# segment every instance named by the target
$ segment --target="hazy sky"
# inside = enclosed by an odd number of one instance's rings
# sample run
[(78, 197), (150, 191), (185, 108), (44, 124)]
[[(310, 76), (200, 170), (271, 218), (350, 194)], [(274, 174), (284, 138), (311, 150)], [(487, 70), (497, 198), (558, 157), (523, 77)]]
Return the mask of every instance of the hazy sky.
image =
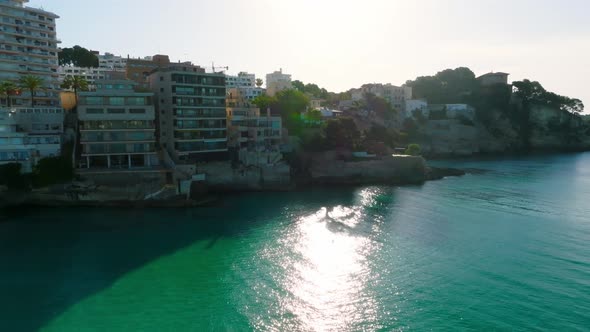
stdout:
[(590, 0), (367, 0), (359, 1), (337, 0), (105, 0), (98, 1), (48, 0), (32, 0), (28, 5), (56, 12), (62, 17), (58, 22), (58, 37), (63, 41), (62, 48), (78, 44), (87, 48), (133, 57), (162, 53), (170, 55), (173, 60), (190, 60), (197, 64), (209, 66), (214, 61), (216, 65), (229, 66), (229, 74), (247, 70), (261, 76), (280, 68), (305, 82), (313, 82), (332, 91), (341, 91), (372, 82), (401, 84), (420, 75), (430, 75), (447, 68), (467, 66), (478, 75), (491, 71), (511, 72), (511, 81), (526, 78), (540, 81), (548, 90), (582, 99), (590, 107), (590, 18)]

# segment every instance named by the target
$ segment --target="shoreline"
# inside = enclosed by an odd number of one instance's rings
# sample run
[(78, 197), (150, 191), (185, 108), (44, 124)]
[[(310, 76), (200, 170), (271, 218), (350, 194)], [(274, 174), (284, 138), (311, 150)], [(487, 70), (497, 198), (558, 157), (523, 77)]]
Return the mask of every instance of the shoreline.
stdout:
[(270, 193), (301, 192), (339, 188), (356, 188), (364, 186), (405, 186), (420, 185), (429, 181), (437, 181), (449, 177), (457, 177), (469, 174), (478, 174), (482, 171), (468, 168), (461, 168), (435, 166), (439, 162), (447, 163), (477, 161), (501, 161), (512, 159), (561, 155), (566, 155), (590, 152), (586, 150), (579, 151), (575, 150), (566, 151), (562, 150), (534, 150), (524, 154), (520, 152), (498, 153), (482, 153), (469, 156), (447, 156), (429, 157), (428, 162), (434, 162), (433, 166), (429, 165), (421, 180), (413, 180), (407, 181), (398, 179), (389, 181), (340, 177), (332, 177), (313, 179), (306, 177), (297, 178), (291, 184), (255, 189), (233, 188), (226, 186), (211, 187), (209, 193), (197, 199), (188, 199), (181, 197), (163, 200), (75, 200), (51, 198), (42, 199), (29, 192), (5, 192), (0, 194), (0, 209), (13, 210), (25, 207), (40, 208), (99, 208), (103, 207), (112, 208), (146, 209), (159, 208), (193, 208), (213, 206), (225, 196), (238, 195), (250, 193)]
[[(357, 181), (353, 179), (341, 178), (312, 180), (298, 181), (285, 186), (275, 186), (259, 189), (232, 189), (225, 187), (212, 188), (209, 193), (198, 199), (186, 199), (182, 198), (162, 200), (107, 200), (103, 201), (58, 199), (54, 198), (42, 199), (35, 197), (30, 193), (20, 192), (5, 192), (4, 196), (12, 196), (12, 198), (0, 204), (0, 209), (14, 209), (26, 207), (59, 208), (98, 208), (102, 207), (117, 208), (147, 209), (154, 208), (191, 208), (213, 206), (225, 196), (253, 193), (270, 193), (303, 192), (321, 189), (348, 188), (355, 188), (365, 186), (405, 186), (420, 185), (429, 181), (437, 181), (449, 177), (456, 177), (465, 175), (469, 171), (451, 168), (430, 167), (422, 181), (393, 181), (389, 182), (379, 181)], [(4, 200), (6, 197), (0, 196)]]

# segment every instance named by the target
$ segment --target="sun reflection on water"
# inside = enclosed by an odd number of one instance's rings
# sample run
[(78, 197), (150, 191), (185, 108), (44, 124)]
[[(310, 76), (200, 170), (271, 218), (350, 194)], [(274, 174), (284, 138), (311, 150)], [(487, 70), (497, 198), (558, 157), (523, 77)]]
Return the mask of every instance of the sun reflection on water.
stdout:
[(355, 331), (361, 323), (365, 329), (368, 322), (377, 322), (378, 308), (376, 298), (367, 287), (376, 278), (376, 272), (371, 270), (368, 257), (380, 247), (370, 236), (376, 231), (374, 226), (364, 209), (375, 204), (376, 190), (367, 189), (360, 192), (353, 207), (342, 206), (324, 207), (312, 214), (300, 217), (282, 240), (281, 246), (265, 253), (273, 261), (279, 261), (279, 267), (272, 277), (278, 281), (279, 286), (286, 293), (272, 295), (280, 298), (275, 300), (280, 305), (274, 318), (261, 318), (255, 325), (262, 330), (277, 330), (293, 329), (307, 331)]

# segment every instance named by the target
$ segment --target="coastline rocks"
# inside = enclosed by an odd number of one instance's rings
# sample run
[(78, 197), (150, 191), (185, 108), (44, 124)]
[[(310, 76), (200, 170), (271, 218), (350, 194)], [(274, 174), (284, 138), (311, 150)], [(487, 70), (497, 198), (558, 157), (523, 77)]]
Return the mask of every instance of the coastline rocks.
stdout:
[(415, 184), (424, 182), (427, 178), (427, 167), (424, 158), (411, 156), (393, 155), (366, 160), (349, 158), (346, 153), (332, 151), (324, 153), (311, 155), (309, 169), (312, 184), (358, 185), (369, 184)]
[(467, 172), (463, 170), (459, 169), (450, 168), (428, 167), (426, 174), (427, 180), (431, 181), (436, 180), (440, 180), (447, 177), (454, 176), (462, 176), (466, 174)]

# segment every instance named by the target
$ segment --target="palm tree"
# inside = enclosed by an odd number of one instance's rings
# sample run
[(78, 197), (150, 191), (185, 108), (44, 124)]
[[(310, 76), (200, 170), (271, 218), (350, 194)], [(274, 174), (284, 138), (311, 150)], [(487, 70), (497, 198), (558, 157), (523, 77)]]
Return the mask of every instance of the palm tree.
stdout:
[(78, 76), (67, 76), (61, 86), (61, 87), (65, 89), (69, 89), (74, 90), (76, 107), (77, 107), (78, 101), (78, 91), (87, 91), (88, 89), (88, 82), (84, 77)]
[(43, 79), (37, 76), (31, 75), (25, 75), (20, 78), (20, 84), (21, 88), (28, 90), (31, 94), (31, 106), (34, 107), (35, 105), (35, 91), (41, 88), (43, 83)]
[(14, 83), (9, 81), (5, 81), (1, 83), (0, 84), (0, 96), (2, 99), (6, 99), (7, 107), (11, 107), (11, 95), (19, 91), (19, 90), (18, 86)]
[(256, 81), (256, 85), (259, 89), (263, 84), (263, 80), (259, 78), (257, 78)]

